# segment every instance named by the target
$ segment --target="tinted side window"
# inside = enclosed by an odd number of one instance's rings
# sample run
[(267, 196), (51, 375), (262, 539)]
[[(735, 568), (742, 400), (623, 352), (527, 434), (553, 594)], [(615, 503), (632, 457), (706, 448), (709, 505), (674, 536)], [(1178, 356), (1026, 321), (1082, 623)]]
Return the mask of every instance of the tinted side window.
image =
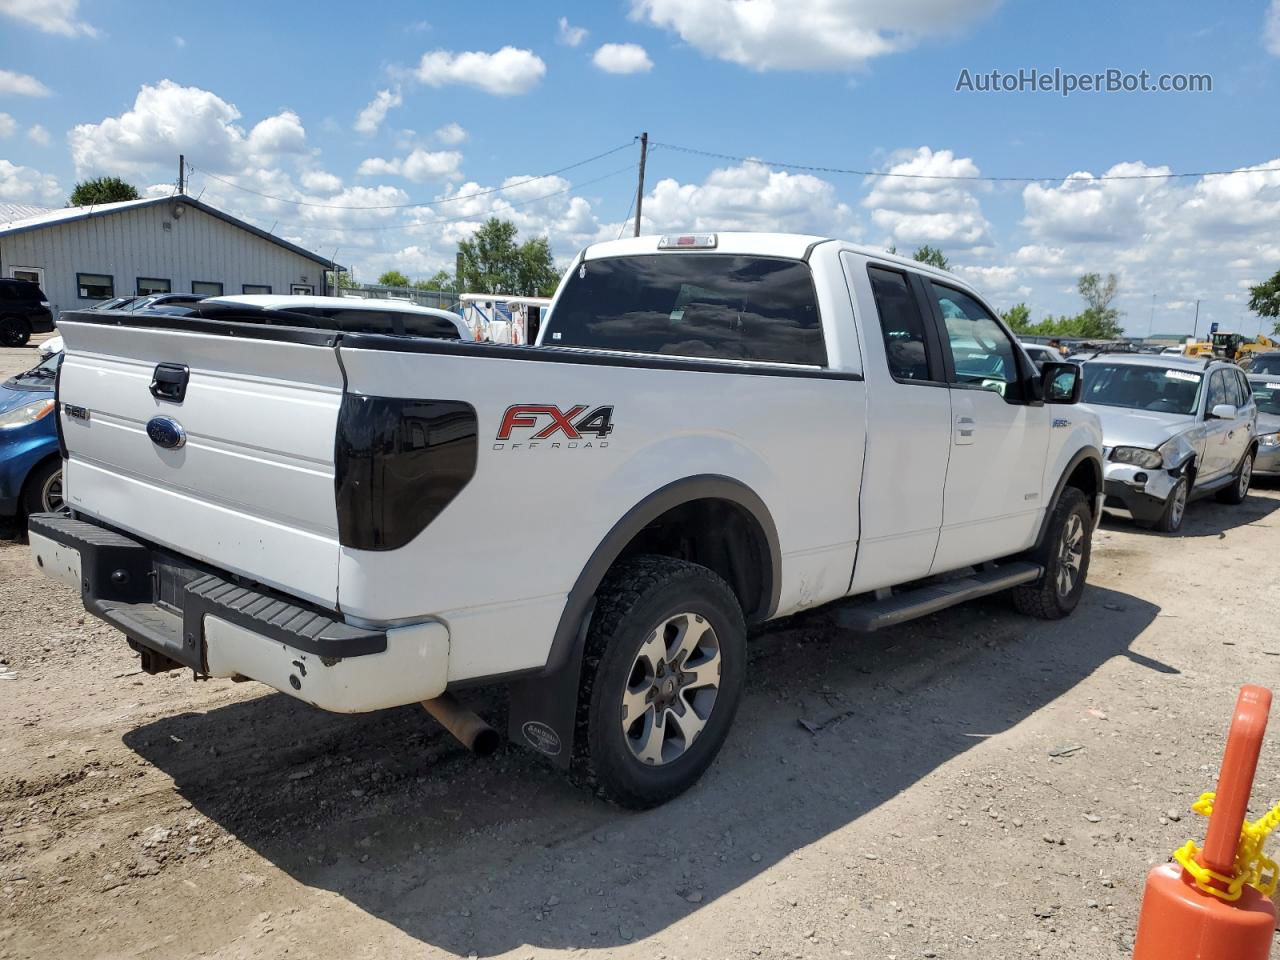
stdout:
[(1251, 389), (1247, 379), (1242, 371), (1231, 371), (1237, 383), (1237, 388), (1240, 398), (1239, 405), (1245, 405), (1251, 402)]
[(459, 333), (455, 325), (446, 318), (425, 314), (384, 310), (308, 307), (294, 309), (289, 312), (324, 318), (331, 321), (333, 327), (343, 330), (373, 333), (405, 335), (444, 339), (459, 339)]
[(904, 273), (877, 267), (870, 267), (868, 271), (879, 316), (889, 370), (894, 379), (901, 381), (939, 381), (943, 377), (936, 371), (930, 371), (924, 320), (917, 300)]
[(764, 361), (825, 366), (827, 360), (815, 290), (808, 264), (795, 260), (743, 255), (676, 253), (589, 260), (575, 268), (547, 322), (542, 345), (580, 347), (684, 357)]
[(947, 334), (945, 348), (949, 350), (954, 364), (956, 383), (989, 389), (1009, 399), (1020, 399), (1021, 376), (1013, 343), (991, 314), (973, 298), (963, 292), (931, 282), (930, 286), (943, 316)]

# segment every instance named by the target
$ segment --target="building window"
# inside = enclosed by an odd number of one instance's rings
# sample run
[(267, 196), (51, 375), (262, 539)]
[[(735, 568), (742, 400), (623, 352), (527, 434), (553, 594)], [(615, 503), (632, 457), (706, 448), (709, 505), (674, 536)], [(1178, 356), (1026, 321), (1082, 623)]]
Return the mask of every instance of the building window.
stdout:
[(191, 287), (191, 293), (207, 297), (212, 297), (221, 296), (223, 292), (223, 286), (222, 282), (193, 281)]
[(272, 293), (272, 287), (269, 285), (253, 284), (242, 284), (242, 293), (248, 295), (268, 295)]
[(136, 281), (136, 293), (140, 296), (169, 293), (171, 292), (171, 283), (169, 279), (154, 278), (148, 277), (138, 277)]
[(114, 297), (114, 281), (112, 276), (89, 273), (77, 273), (78, 296), (82, 299), (110, 299)]

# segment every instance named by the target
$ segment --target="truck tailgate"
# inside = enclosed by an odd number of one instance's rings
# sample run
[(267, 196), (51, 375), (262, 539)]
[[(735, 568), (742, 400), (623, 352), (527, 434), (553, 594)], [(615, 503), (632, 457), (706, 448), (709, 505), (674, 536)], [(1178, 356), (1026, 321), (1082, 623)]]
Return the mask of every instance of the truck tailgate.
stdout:
[[(73, 509), (181, 553), (329, 607), (337, 606), (338, 534), (334, 487), (334, 438), (344, 379), (332, 344), (318, 331), (306, 342), (225, 336), (193, 325), (181, 330), (77, 321), (73, 313), (58, 323), (67, 347), (60, 375), (61, 426), (67, 450), (66, 501)], [(153, 396), (152, 381), (160, 364), (187, 368), (185, 395), (179, 400)], [(160, 417), (174, 422), (156, 424), (165, 443), (179, 438), (179, 446), (166, 446), (148, 436), (148, 424)]]

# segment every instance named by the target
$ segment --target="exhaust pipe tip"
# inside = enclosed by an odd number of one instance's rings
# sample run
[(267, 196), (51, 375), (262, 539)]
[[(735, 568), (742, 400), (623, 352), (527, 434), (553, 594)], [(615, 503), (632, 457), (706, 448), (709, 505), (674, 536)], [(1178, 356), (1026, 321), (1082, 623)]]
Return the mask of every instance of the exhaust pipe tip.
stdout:
[(485, 757), (492, 755), (501, 744), (501, 736), (473, 711), (460, 704), (452, 694), (446, 692), (433, 699), (420, 702), (424, 709), (464, 746), (478, 756)]

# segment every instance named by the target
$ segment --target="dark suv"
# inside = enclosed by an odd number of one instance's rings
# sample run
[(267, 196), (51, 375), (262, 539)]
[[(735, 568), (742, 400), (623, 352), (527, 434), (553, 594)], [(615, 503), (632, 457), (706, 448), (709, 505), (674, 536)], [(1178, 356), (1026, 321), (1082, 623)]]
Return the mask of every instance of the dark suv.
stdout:
[(20, 347), (27, 343), (32, 333), (51, 332), (54, 328), (54, 319), (45, 295), (38, 284), (31, 281), (0, 277), (0, 347)]

